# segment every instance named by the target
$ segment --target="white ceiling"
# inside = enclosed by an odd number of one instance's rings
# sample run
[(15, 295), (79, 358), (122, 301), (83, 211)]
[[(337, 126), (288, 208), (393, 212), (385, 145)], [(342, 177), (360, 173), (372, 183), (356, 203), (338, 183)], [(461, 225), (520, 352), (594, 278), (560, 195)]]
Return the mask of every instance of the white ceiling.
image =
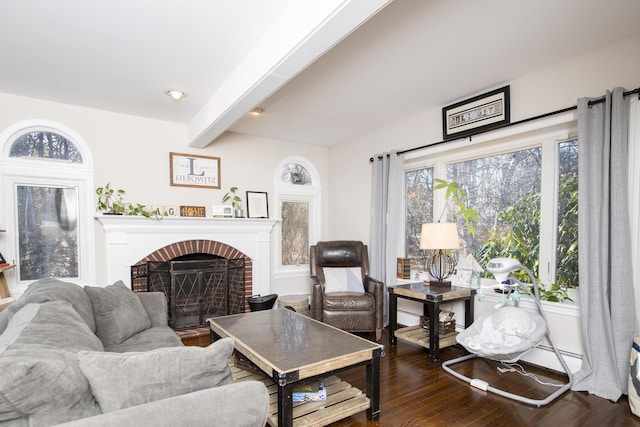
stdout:
[[(0, 4), (0, 92), (189, 124), (189, 145), (202, 148), (225, 131), (331, 146), (407, 116), (455, 101), (488, 88), (493, 88), (553, 63), (640, 33), (640, 0), (549, 0), (527, 1), (499, 0), (395, 0), (378, 12), (389, 0), (325, 0), (307, 3), (291, 0), (113, 0), (98, 3), (84, 0), (19, 0)], [(184, 90), (189, 96), (176, 103), (163, 94), (169, 87)], [(244, 114), (257, 105), (266, 111), (258, 118)]]

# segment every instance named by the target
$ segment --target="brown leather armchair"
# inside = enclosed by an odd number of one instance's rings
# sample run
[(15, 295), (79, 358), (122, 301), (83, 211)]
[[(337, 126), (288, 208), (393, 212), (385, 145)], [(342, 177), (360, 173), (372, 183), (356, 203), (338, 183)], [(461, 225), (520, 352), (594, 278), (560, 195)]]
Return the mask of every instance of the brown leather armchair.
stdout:
[[(355, 332), (375, 332), (379, 342), (383, 326), (384, 294), (384, 283), (369, 277), (369, 263), (367, 246), (359, 241), (325, 241), (310, 247), (310, 269), (312, 285), (311, 314), (313, 318), (346, 331)], [(362, 274), (362, 280), (365, 292), (337, 292), (325, 293), (325, 277), (323, 267), (360, 267)]]

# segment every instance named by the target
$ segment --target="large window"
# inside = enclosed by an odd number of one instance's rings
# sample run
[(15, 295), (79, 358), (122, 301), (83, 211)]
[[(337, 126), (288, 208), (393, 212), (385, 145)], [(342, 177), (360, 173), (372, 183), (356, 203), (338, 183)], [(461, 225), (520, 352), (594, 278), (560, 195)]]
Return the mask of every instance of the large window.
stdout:
[(424, 268), (426, 261), (427, 252), (419, 249), (421, 228), (422, 224), (433, 221), (433, 167), (427, 167), (405, 172), (406, 206), (406, 217), (405, 244), (407, 255), (411, 262), (412, 269), (420, 270)]
[(475, 236), (467, 231), (463, 219), (455, 217), (456, 208), (452, 205), (446, 207), (447, 221), (457, 221), (463, 248), (457, 254), (461, 257), (471, 253), (482, 267), (493, 257), (513, 257), (532, 270), (546, 284), (556, 283), (563, 286), (574, 287), (578, 285), (577, 247), (577, 140), (566, 140), (566, 130), (559, 134), (492, 142), (460, 149), (460, 145), (449, 151), (440, 148), (439, 152), (408, 160), (405, 181), (406, 222), (405, 226), (407, 255), (411, 258), (413, 269), (424, 270), (424, 251), (419, 249), (419, 235), (422, 222), (432, 222), (446, 206), (444, 190), (433, 190), (433, 180), (437, 178), (456, 182), (468, 193), (467, 205), (477, 210), (478, 217)]
[(0, 137), (0, 146), (4, 146), (4, 156), (0, 158), (0, 188), (4, 202), (0, 214), (0, 225), (7, 230), (6, 238), (0, 241), (2, 253), (16, 264), (15, 274), (10, 275), (12, 293), (19, 294), (31, 282), (42, 278), (55, 277), (80, 283), (91, 283), (95, 281), (93, 221), (93, 195), (91, 157), (86, 147), (77, 135), (62, 126), (45, 122), (34, 123), (22, 122), (7, 129)]
[[(514, 257), (534, 271), (538, 271), (539, 253), (541, 162), (541, 147), (477, 158), (461, 162), (446, 164), (446, 180), (457, 182), (468, 193), (468, 206), (475, 209), (478, 214), (478, 220), (475, 226), (476, 232), (475, 237), (467, 232), (462, 220), (458, 220), (458, 231), (464, 243), (463, 253), (471, 253), (482, 266), (486, 265), (490, 259), (497, 257)], [(455, 221), (453, 214), (456, 206), (450, 205), (448, 221)]]
[(50, 277), (69, 279), (78, 279), (78, 230), (77, 226), (78, 210), (78, 188), (60, 188), (44, 186), (17, 185), (18, 241), (18, 262), (21, 281), (27, 281)]

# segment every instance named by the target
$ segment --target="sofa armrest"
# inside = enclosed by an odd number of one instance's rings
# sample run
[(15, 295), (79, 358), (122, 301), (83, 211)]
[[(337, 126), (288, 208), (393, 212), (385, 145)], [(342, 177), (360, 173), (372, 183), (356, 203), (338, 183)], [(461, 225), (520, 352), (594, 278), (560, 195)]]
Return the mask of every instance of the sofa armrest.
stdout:
[(135, 427), (144, 425), (163, 426), (203, 426), (207, 425), (249, 427), (262, 426), (266, 425), (269, 403), (269, 395), (266, 387), (263, 383), (256, 381), (244, 381), (236, 383), (202, 390), (123, 409), (66, 423), (59, 425), (66, 427), (97, 427), (128, 426)]
[(148, 315), (151, 321), (151, 326), (168, 326), (168, 304), (164, 293), (160, 292), (136, 292), (135, 294), (138, 296)]

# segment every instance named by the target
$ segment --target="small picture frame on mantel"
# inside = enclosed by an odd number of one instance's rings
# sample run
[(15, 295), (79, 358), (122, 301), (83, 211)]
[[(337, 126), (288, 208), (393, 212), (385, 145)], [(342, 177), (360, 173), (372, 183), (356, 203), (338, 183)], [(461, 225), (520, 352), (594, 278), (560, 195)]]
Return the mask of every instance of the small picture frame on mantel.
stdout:
[(262, 192), (246, 191), (247, 209), (247, 218), (269, 218), (268, 209), (268, 195), (266, 192)]
[(443, 140), (446, 141), (467, 137), (503, 126), (510, 123), (510, 86), (505, 86), (460, 102), (447, 106), (442, 109), (443, 130)]

